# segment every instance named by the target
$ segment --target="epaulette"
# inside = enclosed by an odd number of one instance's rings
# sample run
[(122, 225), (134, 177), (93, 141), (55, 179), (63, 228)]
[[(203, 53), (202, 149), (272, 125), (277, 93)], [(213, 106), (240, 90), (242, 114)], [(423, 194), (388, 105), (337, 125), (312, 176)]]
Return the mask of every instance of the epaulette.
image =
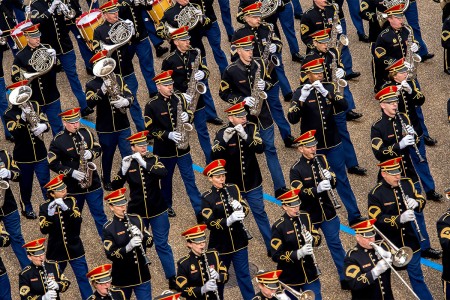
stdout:
[(163, 60), (167, 60), (171, 57), (176, 53), (176, 51), (172, 51), (172, 52), (168, 54), (166, 58)]
[(211, 194), (212, 190), (211, 189), (207, 191), (202, 194), (202, 196), (203, 198), (210, 194)]
[(178, 260), (177, 264), (181, 264), (189, 258), (191, 256), (188, 254)]
[(382, 118), (381, 116), (371, 125), (374, 126), (383, 119)]
[(382, 36), (388, 32), (389, 32), (389, 27), (385, 28), (380, 34), (380, 36)]
[(275, 221), (273, 225), (276, 227), (277, 227), (284, 222), (284, 217), (281, 217), (281, 218), (276, 221)]
[(12, 108), (12, 107), (13, 106), (9, 107), (6, 109), (4, 114), (8, 113)]
[(112, 220), (109, 220), (102, 226), (106, 229), (112, 222)]
[(314, 6), (311, 6), (310, 8), (304, 11), (304, 15), (305, 14), (310, 11), (314, 9)]
[(443, 221), (448, 217), (450, 216), (450, 211), (447, 211), (442, 217), (442, 221)]
[(158, 94), (155, 95), (149, 99), (150, 100), (146, 103), (148, 104), (152, 102), (153, 101), (157, 100), (158, 98)]
[(291, 169), (295, 169), (293, 168), (300, 163), (300, 161), (301, 157), (292, 165)]
[(238, 61), (235, 61), (233, 62), (226, 67), (225, 71), (226, 71), (232, 67), (235, 67), (237, 62)]
[(347, 257), (351, 257), (352, 252), (359, 250), (358, 249), (356, 246), (355, 247), (349, 250), (348, 251), (346, 255)]
[(20, 275), (23, 275), (24, 274), (31, 269), (31, 266), (27, 266), (21, 271)]
[(382, 184), (380, 181), (378, 184), (377, 182), (377, 184), (370, 192), (370, 194), (374, 194), (375, 192)]

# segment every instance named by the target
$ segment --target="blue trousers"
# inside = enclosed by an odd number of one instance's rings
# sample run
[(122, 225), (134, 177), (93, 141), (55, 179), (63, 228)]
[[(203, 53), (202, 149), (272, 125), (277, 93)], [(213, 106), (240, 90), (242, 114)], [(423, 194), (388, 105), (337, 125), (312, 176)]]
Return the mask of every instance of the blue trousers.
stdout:
[[(283, 96), (287, 96), (285, 95), (292, 92), (292, 89), (289, 82), (289, 81), (285, 73), (284, 66), (281, 53), (277, 53), (277, 56), (280, 62), (280, 66), (274, 67), (274, 71), (276, 72), (279, 82), (279, 85), (281, 89), (282, 93)], [(276, 96), (278, 97), (278, 93)]]
[[(313, 282), (308, 284), (308, 283), (302, 285), (296, 286), (290, 286), (297, 291), (303, 291), (310, 290), (314, 292), (316, 300), (320, 300), (322, 299), (321, 292), (321, 286), (320, 279), (318, 279)], [(286, 293), (292, 300), (296, 300), (299, 299), (287, 291)]]
[(426, 148), (424, 143), (423, 136), (421, 136), (419, 142), (417, 146), (422, 157), (425, 161), (421, 163), (419, 162), (419, 158), (415, 151), (413, 147), (409, 147), (410, 155), (412, 162), (421, 182), (425, 192), (428, 192), (435, 189), (435, 183), (429, 167), (428, 161), (426, 155)]
[(154, 23), (152, 19), (151, 20), (148, 13), (146, 10), (142, 10), (142, 17), (149, 36), (149, 38), (151, 42), (155, 47), (160, 45), (164, 43), (164, 40), (163, 40), (159, 37), (156, 35), (156, 31)]
[(130, 114), (132, 118), (138, 132), (145, 130), (143, 115), (142, 110), (139, 104), (137, 96), (138, 84), (137, 78), (136, 77), (134, 73), (131, 74), (123, 77), (124, 82), (125, 82), (130, 90), (134, 97), (134, 100), (129, 109), (130, 110)]
[(166, 168), (168, 172), (167, 176), (161, 179), (161, 191), (164, 198), (167, 204), (171, 208), (173, 205), (173, 199), (172, 195), (173, 183), (173, 178), (175, 167), (177, 164), (188, 196), (192, 206), (195, 212), (196, 216), (201, 212), (201, 195), (196, 185), (195, 180), (195, 176), (193, 171), (192, 164), (193, 164), (191, 155), (189, 153), (180, 157), (164, 158), (160, 158), (160, 160)]
[(344, 153), (343, 154), (345, 162), (347, 169), (358, 165), (358, 162), (355, 150), (350, 137), (350, 134), (347, 127), (346, 114), (343, 112), (338, 114), (334, 115), (334, 119), (340, 136)]
[(266, 100), (270, 109), (272, 116), (273, 120), (278, 127), (281, 136), (283, 140), (291, 135), (291, 130), (290, 125), (286, 119), (279, 97), (279, 90), (280, 88), (278, 84), (275, 84), (267, 93), (268, 99)]
[(75, 24), (69, 25), (69, 29), (75, 37), (77, 42), (78, 47), (83, 60), (86, 68), (91, 68), (94, 66), (89, 62), (92, 57), (94, 54), (88, 47), (85, 41), (82, 37), (78, 29)]
[[(218, 117), (215, 106), (214, 102), (209, 86), (208, 80), (203, 80), (202, 82), (206, 85), (207, 89), (205, 94), (202, 95), (204, 100), (205, 106), (203, 113), (206, 115), (206, 119), (209, 120), (213, 119)], [(206, 65), (206, 60), (207, 59), (203, 58), (203, 64)]]
[[(4, 117), (5, 112), (8, 107), (8, 101), (6, 98), (6, 88), (5, 81), (3, 77), (0, 77), (0, 114), (3, 125), (3, 126), (5, 137), (11, 137), (11, 133), (8, 131)], [(1, 50), (0, 53), (0, 61), (2, 61), (3, 52)]]
[(293, 55), (300, 51), (298, 42), (297, 38), (295, 34), (294, 21), (294, 11), (293, 6), (291, 2), (290, 2), (285, 5), (284, 9), (278, 13), (278, 17), (285, 36), (289, 46), (290, 52)]
[(137, 300), (148, 300), (152, 299), (151, 286), (151, 285), (150, 281), (131, 287), (121, 288), (124, 293), (126, 299), (128, 300), (130, 299), (133, 291)]
[(344, 89), (344, 91), (343, 95), (348, 104), (347, 112), (356, 108), (356, 104), (355, 103), (354, 98), (348, 84)]
[(345, 159), (343, 155), (344, 147), (340, 144), (333, 148), (327, 149), (317, 150), (317, 153), (325, 155), (328, 161), (331, 168), (335, 173), (337, 182), (336, 189), (342, 202), (347, 210), (348, 220), (349, 224), (353, 223), (354, 220), (361, 217), (361, 214), (357, 205), (356, 199), (354, 194), (351, 188), (350, 183), (348, 179), (345, 164)]
[(50, 104), (44, 105), (40, 107), (41, 113), (45, 113), (46, 114), (52, 131), (52, 135), (54, 136), (61, 131), (65, 130), (64, 129), (61, 119), (58, 115), (61, 113), (61, 104), (59, 99)]
[(247, 200), (247, 202), (252, 212), (254, 218), (261, 234), (263, 238), (267, 251), (271, 251), (271, 229), (268, 217), (265, 211), (265, 207), (263, 197), (263, 193), (262, 186), (261, 186), (247, 192), (241, 192), (242, 198)]
[(83, 90), (80, 82), (78, 76), (76, 68), (76, 56), (74, 50), (72, 50), (64, 54), (59, 54), (58, 57), (61, 62), (63, 68), (75, 97), (76, 97), (81, 109), (87, 108), (86, 96)]
[[(348, 46), (344, 46), (342, 49), (342, 52), (341, 59), (344, 66), (344, 70), (346, 73), (347, 74), (353, 73), (353, 66), (351, 54)], [(345, 18), (340, 20), (343, 31), (343, 34), (347, 34), (347, 30)]]
[(218, 0), (220, 10), (221, 14), (222, 22), (225, 28), (226, 32), (228, 36), (232, 36), (234, 34), (234, 30), (232, 24), (230, 8), (230, 0)]
[(155, 249), (162, 265), (166, 278), (168, 279), (176, 275), (175, 267), (174, 262), (174, 257), (172, 249), (168, 241), (170, 228), (170, 224), (167, 212), (161, 214), (152, 218), (143, 218), (143, 222), (148, 230), (149, 224), (152, 230), (154, 245), (155, 243)]
[(194, 114), (194, 123), (200, 145), (205, 156), (206, 165), (207, 164), (208, 164), (212, 161), (211, 158), (211, 148), (212, 148), (209, 134), (208, 129), (206, 122), (206, 114), (204, 113), (204, 109), (203, 109), (196, 111)]
[(128, 48), (133, 58), (135, 53), (137, 54), (139, 61), (140, 68), (146, 83), (149, 93), (153, 94), (157, 93), (156, 83), (152, 80), (155, 76), (153, 55), (149, 40), (149, 38), (146, 38), (137, 43), (134, 43)]
[[(96, 1), (92, 4), (92, 8), (99, 8), (99, 3), (100, 2)], [(91, 6), (91, 0), (86, 0), (87, 3), (90, 8)]]
[(274, 127), (273, 125), (266, 129), (262, 129), (260, 126), (259, 132), (265, 146), (264, 150), (264, 154), (265, 154), (268, 167), (271, 174), (272, 179), (274, 186), (274, 191), (275, 191), (286, 186), (282, 170), (279, 161), (276, 149), (274, 142)]
[[(249, 269), (248, 252), (247, 247), (236, 252), (229, 254), (224, 255), (220, 254), (221, 260), (228, 270), (232, 262), (235, 272), (237, 281), (243, 300), (250, 300), (254, 297), (255, 293), (253, 287)], [(224, 284), (218, 286), (219, 294), (223, 296)]]
[(4, 275), (0, 275), (0, 299), (7, 300), (12, 300), (11, 293), (11, 288), (9, 278), (7, 273), (2, 274)]
[(421, 56), (428, 54), (428, 50), (427, 46), (422, 37), (419, 22), (419, 17), (417, 4), (414, 0), (414, 2), (410, 2), (410, 4), (408, 8), (404, 13), (408, 23), (411, 27), (413, 30), (414, 37), (417, 42), (418, 40), (419, 46), (419, 50), (418, 54)]
[(98, 137), (100, 145), (102, 149), (102, 174), (103, 182), (107, 183), (111, 182), (111, 170), (115, 152), (117, 147), (118, 147), (122, 158), (133, 153), (132, 152), (129, 142), (125, 139), (130, 136), (132, 131), (128, 128), (117, 132), (109, 133), (101, 133), (97, 132)]
[(429, 138), (429, 134), (428, 129), (426, 125), (424, 119), (424, 115), (421, 106), (416, 106), (416, 112), (418, 116), (420, 124), (422, 128), (423, 132), (423, 136), (428, 136)]
[[(47, 190), (43, 187), (50, 181), (50, 172), (47, 159), (38, 162), (30, 163), (17, 163), (17, 164), (21, 171), (21, 175), (19, 183), (20, 194), (22, 210), (28, 212), (33, 211), (33, 208), (31, 202), (32, 189), (34, 176), (32, 175), (36, 174), (37, 179), (41, 188), (41, 191), (43, 196), (42, 200), (45, 200), (47, 198), (46, 194)], [(35, 202), (39, 203), (42, 201), (37, 201)]]
[(412, 289), (417, 295), (419, 299), (424, 300), (429, 300), (433, 299), (433, 298), (424, 280), (423, 272), (422, 271), (420, 261), (421, 256), (419, 251), (413, 254), (411, 261), (407, 264), (407, 271), (411, 285)]
[(25, 250), (22, 246), (25, 242), (21, 232), (21, 225), (19, 213), (16, 209), (15, 211), (5, 216), (0, 217), (0, 221), (3, 221), (4, 226), (6, 231), (9, 233), (9, 237), (11, 241), (11, 245), (12, 249), (16, 256), (22, 269), (29, 265), (30, 263)]
[(340, 227), (340, 220), (337, 215), (335, 218), (329, 221), (324, 221), (321, 223), (314, 224), (314, 228), (318, 230), (320, 228), (326, 240), (326, 243), (330, 251), (333, 260), (337, 270), (340, 280), (344, 280), (345, 279), (343, 267), (344, 263), (344, 258), (346, 254), (345, 250), (343, 248), (340, 237), (339, 233)]
[(216, 62), (219, 67), (220, 73), (222, 74), (228, 65), (227, 57), (222, 49), (221, 40), (221, 35), (219, 26), (217, 22), (217, 21), (212, 23), (210, 28), (208, 30), (204, 31), (204, 34), (207, 38), (210, 46), (212, 50), (214, 58)]
[(348, 8), (349, 8), (350, 16), (355, 27), (358, 35), (364, 35), (365, 33), (362, 19), (359, 13), (360, 11), (360, 4), (358, 0), (347, 0)]
[(294, 15), (297, 16), (299, 16), (303, 14), (303, 11), (299, 0), (293, 0), (291, 1), (293, 6), (294, 11)]
[[(76, 278), (82, 299), (85, 300), (89, 298), (92, 293), (92, 289), (88, 279), (85, 275), (89, 272), (87, 262), (85, 256), (68, 261), (71, 266), (74, 274)], [(67, 266), (67, 262), (60, 262), (58, 263), (61, 273), (63, 273)]]
[(99, 189), (88, 193), (82, 194), (73, 195), (75, 198), (80, 211), (82, 212), (86, 201), (89, 208), (91, 214), (94, 219), (95, 225), (99, 235), (103, 239), (102, 230), (104, 225), (107, 221), (106, 215), (104, 211), (103, 202), (103, 191), (100, 187)]

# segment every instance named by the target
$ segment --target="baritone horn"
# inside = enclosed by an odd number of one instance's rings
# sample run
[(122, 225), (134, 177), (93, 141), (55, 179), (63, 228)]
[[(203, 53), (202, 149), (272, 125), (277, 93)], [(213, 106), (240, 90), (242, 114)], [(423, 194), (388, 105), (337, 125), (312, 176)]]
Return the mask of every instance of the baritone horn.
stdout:
[(313, 291), (309, 290), (303, 291), (301, 292), (297, 291), (283, 282), (279, 281), (280, 285), (282, 286), (285, 291), (287, 291), (299, 300), (313, 300), (315, 299), (315, 295)]

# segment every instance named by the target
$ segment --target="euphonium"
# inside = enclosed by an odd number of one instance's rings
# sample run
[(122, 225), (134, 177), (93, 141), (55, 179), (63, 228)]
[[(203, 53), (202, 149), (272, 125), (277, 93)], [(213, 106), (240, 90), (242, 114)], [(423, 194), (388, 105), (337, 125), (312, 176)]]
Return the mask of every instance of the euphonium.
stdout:
[(301, 292), (297, 291), (283, 282), (279, 281), (280, 285), (282, 286), (284, 290), (286, 290), (291, 294), (297, 298), (299, 300), (313, 300), (315, 299), (315, 295), (313, 291), (309, 290), (308, 290)]
[(178, 100), (177, 109), (177, 121), (176, 119), (177, 124), (175, 130), (177, 132), (181, 134), (181, 139), (177, 144), (177, 148), (180, 149), (187, 149), (189, 145), (189, 133), (193, 130), (193, 126), (189, 123), (188, 122), (184, 123), (182, 120), (181, 116), (183, 112), (182, 105), (182, 101), (184, 100), (176, 96)]
[(258, 117), (261, 112), (262, 106), (265, 99), (267, 99), (267, 94), (263, 91), (260, 90), (257, 85), (258, 82), (261, 78), (261, 65), (256, 61), (254, 61), (257, 66), (257, 68), (256, 72), (254, 76), (253, 87), (252, 85), (251, 96), (255, 99), (255, 103), (254, 106), (250, 108), (250, 114)]
[(80, 187), (84, 189), (89, 188), (92, 184), (93, 176), (93, 172), (97, 169), (95, 164), (93, 162), (89, 162), (88, 160), (84, 158), (85, 151), (87, 150), (87, 145), (83, 136), (78, 129), (77, 133), (80, 137), (81, 138), (79, 150), (80, 159), (80, 163), (78, 171), (84, 173), (85, 177), (79, 182)]
[(205, 84), (202, 82), (198, 81), (194, 78), (195, 72), (196, 74), (199, 69), (199, 68), (202, 58), (200, 49), (196, 48), (194, 49), (197, 53), (197, 55), (194, 61), (194, 63), (192, 67), (192, 70), (186, 93), (190, 96), (192, 97), (191, 101), (188, 105), (188, 109), (192, 111), (193, 112), (195, 112), (198, 102), (199, 98), (201, 94), (205, 94), (207, 89)]
[[(9, 183), (8, 182), (4, 180), (0, 180), (0, 208), (2, 208), (4, 204), (5, 200), (5, 195), (6, 191), (9, 187)], [(0, 169), (5, 168), (5, 163), (2, 161), (0, 161)]]

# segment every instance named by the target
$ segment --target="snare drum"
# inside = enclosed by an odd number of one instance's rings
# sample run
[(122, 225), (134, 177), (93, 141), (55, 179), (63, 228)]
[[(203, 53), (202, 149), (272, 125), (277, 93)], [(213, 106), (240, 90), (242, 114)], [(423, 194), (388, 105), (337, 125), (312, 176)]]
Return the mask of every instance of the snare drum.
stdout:
[(33, 25), (32, 21), (26, 20), (17, 24), (12, 30), (11, 37), (14, 41), (16, 45), (19, 50), (23, 49), (27, 44), (27, 41), (22, 29)]
[(97, 9), (94, 9), (89, 12), (84, 13), (76, 19), (76, 25), (81, 35), (85, 41), (90, 50), (93, 51), (93, 47), (92, 43), (94, 35), (94, 30), (98, 27), (103, 24), (104, 20), (103, 15), (101, 11)]
[(152, 5), (152, 9), (148, 11), (149, 14), (151, 18), (156, 25), (158, 25), (160, 21), (163, 17), (164, 16), (164, 12), (168, 10), (172, 5), (172, 0), (155, 0)]

